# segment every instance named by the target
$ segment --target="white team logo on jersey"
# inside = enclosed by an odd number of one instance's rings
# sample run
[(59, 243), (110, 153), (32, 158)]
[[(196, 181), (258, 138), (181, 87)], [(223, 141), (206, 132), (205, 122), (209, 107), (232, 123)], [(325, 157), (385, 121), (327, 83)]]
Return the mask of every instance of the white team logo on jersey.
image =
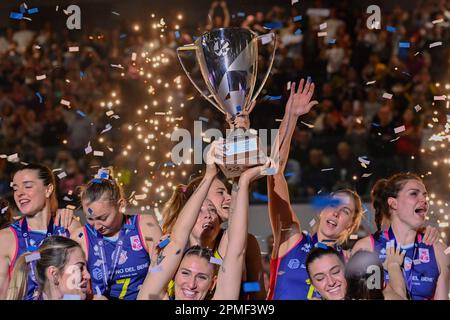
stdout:
[(131, 246), (133, 251), (138, 251), (142, 249), (143, 248), (140, 240), (138, 235), (135, 235), (130, 237)]
[(410, 270), (412, 266), (412, 262), (411, 258), (407, 257), (405, 257), (404, 260), (404, 269), (405, 271), (409, 271)]
[(426, 263), (430, 262), (430, 259), (429, 250), (425, 248), (419, 248), (419, 259), (421, 263)]
[(300, 261), (297, 259), (290, 259), (288, 263), (288, 267), (291, 269), (298, 269), (300, 265)]
[(103, 274), (101, 269), (99, 268), (94, 268), (92, 271), (92, 275), (94, 279), (98, 280), (102, 280), (103, 278)]

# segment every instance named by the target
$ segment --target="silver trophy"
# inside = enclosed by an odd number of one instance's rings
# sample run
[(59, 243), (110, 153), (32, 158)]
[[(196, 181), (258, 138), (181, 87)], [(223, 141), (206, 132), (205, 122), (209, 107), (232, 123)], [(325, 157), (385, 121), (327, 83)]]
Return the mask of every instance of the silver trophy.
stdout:
[[(221, 112), (230, 114), (233, 119), (245, 111), (249, 114), (251, 105), (261, 91), (270, 73), (275, 55), (276, 47), (276, 34), (270, 33), (258, 36), (249, 29), (241, 28), (222, 28), (213, 30), (202, 35), (194, 43), (177, 48), (178, 57), (184, 70), (194, 86), (205, 98)], [(228, 178), (239, 176), (247, 167), (266, 163), (267, 158), (261, 149), (258, 137), (253, 129), (247, 130), (236, 128), (226, 138), (219, 153), (216, 156), (217, 163)], [(259, 45), (271, 45), (273, 48), (268, 69), (258, 89), (255, 91), (258, 67), (258, 51)], [(194, 81), (193, 72), (188, 70), (189, 65), (193, 70), (197, 64), (199, 68), (204, 81)]]

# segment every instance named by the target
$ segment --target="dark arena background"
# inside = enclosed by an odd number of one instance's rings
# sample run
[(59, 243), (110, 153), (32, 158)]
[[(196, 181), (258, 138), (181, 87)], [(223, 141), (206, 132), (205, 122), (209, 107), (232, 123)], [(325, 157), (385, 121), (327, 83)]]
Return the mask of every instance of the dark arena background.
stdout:
[[(116, 177), (125, 190), (128, 214), (153, 213), (160, 219), (163, 207), (178, 184), (186, 184), (204, 171), (204, 164), (176, 163), (171, 159), (171, 149), (178, 143), (170, 138), (175, 129), (185, 129), (205, 147), (209, 142), (201, 133), (214, 127), (225, 132), (227, 125), (224, 116), (199, 94), (186, 76), (177, 58), (176, 48), (191, 43), (209, 29), (226, 26), (249, 28), (258, 34), (274, 32), (278, 35), (278, 46), (270, 75), (250, 116), (251, 129), (278, 129), (289, 97), (288, 83), (310, 77), (315, 84), (314, 100), (320, 101), (308, 114), (300, 117), (295, 130), (285, 173), (294, 210), (302, 222), (302, 228), (310, 233), (317, 220), (318, 209), (312, 205), (315, 198), (341, 188), (355, 189), (363, 200), (365, 213), (360, 229), (347, 244), (350, 248), (355, 240), (375, 231), (374, 211), (371, 205), (370, 191), (376, 181), (398, 172), (414, 172), (422, 178), (427, 188), (429, 208), (426, 223), (436, 228), (444, 245), (449, 247), (450, 157), (450, 2), (443, 0), (404, 1), (322, 0), (309, 1), (275, 0), (213, 1), (151, 0), (75, 0), (19, 1), (1, 0), (0, 5), (0, 197), (8, 200), (15, 215), (19, 215), (15, 207), (10, 176), (20, 162), (44, 164), (52, 169), (56, 177), (59, 207), (74, 209), (76, 215), (85, 221), (78, 196), (79, 186), (93, 178), (99, 168), (112, 166)], [(267, 207), (268, 198), (265, 178), (251, 185), (249, 231), (255, 235), (261, 248), (267, 282), (270, 273), (269, 260), (272, 239)], [(269, 52), (260, 50), (258, 81), (262, 80), (269, 63)], [(76, 25), (71, 4), (80, 7), (80, 29)], [(381, 19), (372, 23), (374, 12), (368, 10), (368, 6), (379, 6)], [(194, 131), (195, 121), (200, 121), (202, 132)], [(218, 7), (210, 11), (212, 4), (218, 2)]]

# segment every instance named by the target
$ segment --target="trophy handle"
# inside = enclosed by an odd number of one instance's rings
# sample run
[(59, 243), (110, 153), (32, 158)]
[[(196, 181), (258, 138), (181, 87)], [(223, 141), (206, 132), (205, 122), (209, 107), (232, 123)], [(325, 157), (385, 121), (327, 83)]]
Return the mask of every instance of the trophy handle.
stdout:
[(197, 84), (191, 76), (189, 70), (188, 72), (187, 68), (180, 55), (180, 51), (196, 51), (197, 49), (197, 45), (193, 44), (189, 44), (189, 45), (182, 46), (177, 48), (177, 55), (181, 65), (187, 76), (193, 85), (203, 97), (215, 107), (223, 113), (225, 114), (225, 113), (213, 99), (210, 98), (213, 97), (213, 96), (208, 88), (207, 87), (207, 91), (211, 94), (208, 96), (204, 94), (204, 93)]
[[(273, 44), (274, 48), (270, 59), (270, 63), (267, 71), (260, 86), (256, 92), (253, 95), (251, 102), (255, 101), (257, 97), (261, 91), (270, 74), (274, 60), (277, 47), (277, 35), (274, 33), (270, 33), (274, 35), (271, 41)], [(256, 39), (259, 40), (263, 38), (263, 37), (267, 37), (267, 33), (263, 35), (257, 36)]]

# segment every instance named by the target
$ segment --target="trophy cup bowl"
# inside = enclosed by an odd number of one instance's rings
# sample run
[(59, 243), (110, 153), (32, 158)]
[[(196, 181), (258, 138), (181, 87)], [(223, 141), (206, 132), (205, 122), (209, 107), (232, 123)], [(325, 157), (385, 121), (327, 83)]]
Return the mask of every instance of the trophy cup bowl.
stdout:
[[(177, 48), (177, 54), (183, 69), (194, 86), (207, 100), (221, 112), (230, 114), (233, 120), (243, 112), (249, 113), (251, 105), (261, 91), (270, 73), (276, 50), (276, 34), (270, 33), (258, 36), (249, 29), (241, 28), (219, 28), (203, 34), (194, 43)], [(235, 128), (226, 138), (216, 156), (216, 162), (224, 173), (226, 177), (231, 178), (238, 176), (249, 167), (262, 164), (267, 161), (266, 155), (261, 151), (259, 138), (252, 129)], [(258, 89), (255, 91), (258, 67), (258, 51), (259, 41), (264, 45), (271, 44), (273, 48), (268, 69)], [(193, 62), (199, 67), (203, 81), (196, 82), (187, 67)]]

